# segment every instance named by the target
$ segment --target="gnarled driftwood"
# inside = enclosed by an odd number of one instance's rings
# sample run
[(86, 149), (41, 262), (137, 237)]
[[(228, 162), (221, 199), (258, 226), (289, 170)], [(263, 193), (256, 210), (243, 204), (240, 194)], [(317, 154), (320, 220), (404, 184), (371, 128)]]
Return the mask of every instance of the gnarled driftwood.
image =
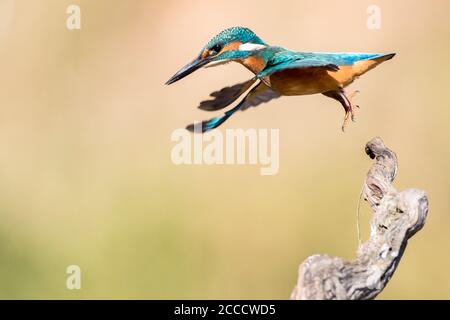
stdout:
[(407, 244), (408, 239), (423, 227), (428, 211), (428, 200), (425, 192), (417, 189), (408, 189), (399, 193), (391, 184), (397, 174), (397, 159), (395, 153), (386, 147), (380, 138), (375, 138), (366, 144), (366, 153), (376, 161), (368, 172), (363, 189), (364, 200), (368, 202), (374, 212), (374, 216), (371, 222), (371, 230), (370, 239), (359, 247), (356, 260), (348, 261), (341, 258), (324, 255), (314, 255), (309, 257), (300, 265), (297, 284), (291, 295), (291, 299), (297, 300), (316, 299), (348, 299), (352, 300), (373, 299), (382, 291), (392, 276), (399, 263)]

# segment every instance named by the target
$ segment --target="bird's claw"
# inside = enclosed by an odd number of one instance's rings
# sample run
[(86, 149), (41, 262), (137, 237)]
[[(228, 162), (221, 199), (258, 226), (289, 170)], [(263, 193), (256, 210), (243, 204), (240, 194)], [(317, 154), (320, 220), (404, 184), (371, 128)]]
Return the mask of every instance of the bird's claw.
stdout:
[(351, 117), (352, 121), (355, 121), (355, 117), (353, 115), (351, 111), (347, 111), (345, 114), (344, 121), (342, 124), (342, 132), (345, 132), (345, 128), (346, 128)]
[(361, 92), (358, 90), (356, 90), (354, 91), (348, 95), (348, 97), (350, 100), (354, 97), (359, 93)]
[(350, 119), (353, 121), (351, 122), (356, 122), (355, 112), (355, 108), (361, 108), (357, 105), (353, 105), (353, 102), (352, 104), (351, 99), (360, 91), (356, 90), (348, 95), (347, 97), (346, 95), (346, 99), (348, 103), (345, 107), (346, 111), (344, 119), (342, 126), (342, 131), (345, 132), (345, 129)]

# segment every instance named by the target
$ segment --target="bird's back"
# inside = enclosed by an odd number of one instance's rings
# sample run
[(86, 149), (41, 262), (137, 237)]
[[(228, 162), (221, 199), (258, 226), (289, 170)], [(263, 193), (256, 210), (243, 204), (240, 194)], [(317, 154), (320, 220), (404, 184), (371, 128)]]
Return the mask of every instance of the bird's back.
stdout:
[(375, 67), (382, 62), (392, 58), (394, 54), (358, 53), (337, 53), (315, 52), (295, 52), (286, 50), (277, 52), (270, 59), (264, 72), (270, 69), (270, 82), (272, 87), (276, 90), (285, 95), (299, 95), (321, 93), (349, 85), (358, 77)]
[(280, 50), (280, 49), (273, 53), (269, 63), (274, 64), (278, 64), (281, 62), (299, 60), (311, 60), (322, 61), (339, 66), (352, 65), (357, 62), (367, 60), (376, 59), (385, 57), (384, 61), (392, 58), (394, 54), (365, 53), (342, 53), (320, 52), (296, 52), (288, 50)]

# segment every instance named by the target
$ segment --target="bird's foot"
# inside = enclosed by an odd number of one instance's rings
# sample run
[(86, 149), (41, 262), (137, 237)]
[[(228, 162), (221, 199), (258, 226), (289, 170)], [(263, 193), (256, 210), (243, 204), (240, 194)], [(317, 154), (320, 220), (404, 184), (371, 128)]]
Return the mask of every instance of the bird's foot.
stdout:
[(355, 108), (360, 108), (359, 105), (354, 105), (352, 101), (352, 100), (359, 92), (360, 91), (356, 90), (352, 92), (348, 95), (349, 106), (350, 105), (351, 118), (353, 122), (356, 122), (355, 115)]
[(350, 119), (353, 121), (351, 122), (356, 122), (356, 119), (354, 114), (354, 110), (350, 111), (350, 110), (346, 112), (345, 115), (342, 126), (342, 131), (345, 132), (345, 128), (346, 128)]
[(342, 131), (345, 132), (345, 130), (350, 118), (352, 122), (356, 122), (355, 112), (355, 108), (359, 108), (359, 106), (358, 105), (354, 105), (351, 100), (355, 95), (359, 93), (359, 91), (357, 90), (347, 95), (346, 93), (342, 92), (342, 94), (344, 98), (345, 103), (344, 107), (345, 111), (345, 115), (344, 120), (342, 126)]
[(349, 100), (353, 99), (356, 95), (360, 93), (360, 91), (358, 90), (356, 90), (354, 91), (349, 94), (348, 93), (348, 98)]

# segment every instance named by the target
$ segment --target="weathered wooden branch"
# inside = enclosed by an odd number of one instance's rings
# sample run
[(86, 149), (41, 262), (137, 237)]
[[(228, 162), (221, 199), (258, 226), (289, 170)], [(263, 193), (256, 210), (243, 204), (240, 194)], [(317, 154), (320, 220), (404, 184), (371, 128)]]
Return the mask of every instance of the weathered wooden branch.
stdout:
[(408, 189), (400, 193), (391, 185), (397, 173), (397, 158), (394, 152), (386, 147), (380, 138), (375, 138), (366, 144), (366, 152), (371, 159), (376, 159), (376, 161), (368, 172), (363, 189), (364, 200), (368, 202), (375, 214), (371, 222), (370, 239), (358, 248), (356, 260), (348, 261), (341, 258), (324, 255), (314, 255), (309, 257), (299, 266), (298, 280), (290, 298), (296, 300), (319, 299), (347, 299), (354, 300), (373, 299), (382, 291), (396, 270), (407, 244), (408, 239), (423, 227), (428, 211), (428, 200), (425, 192), (417, 189)]

